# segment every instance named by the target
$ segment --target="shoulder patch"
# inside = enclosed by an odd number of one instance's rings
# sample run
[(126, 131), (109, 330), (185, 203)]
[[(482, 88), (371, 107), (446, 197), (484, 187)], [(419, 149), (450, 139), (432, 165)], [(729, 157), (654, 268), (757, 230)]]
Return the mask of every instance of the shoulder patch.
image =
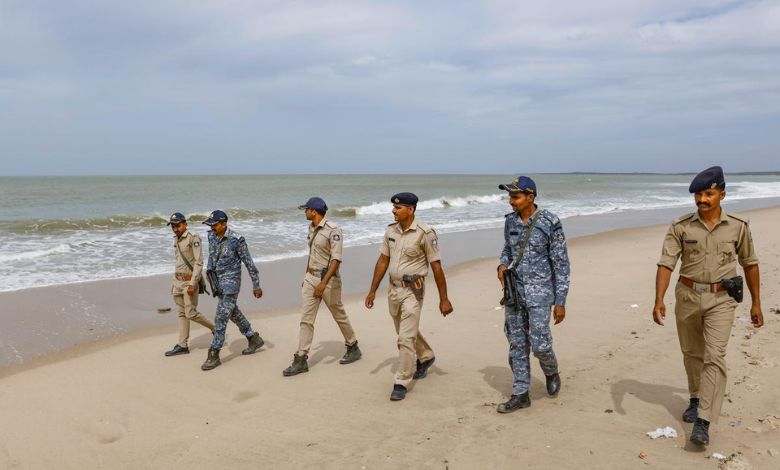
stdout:
[(677, 224), (687, 220), (695, 216), (697, 214), (694, 212), (692, 212), (679, 217), (673, 221), (673, 224)]
[(193, 247), (200, 247), (201, 243), (200, 239), (195, 239), (193, 242)]
[(341, 235), (337, 233), (332, 235), (332, 240), (336, 241), (340, 241), (341, 239)]

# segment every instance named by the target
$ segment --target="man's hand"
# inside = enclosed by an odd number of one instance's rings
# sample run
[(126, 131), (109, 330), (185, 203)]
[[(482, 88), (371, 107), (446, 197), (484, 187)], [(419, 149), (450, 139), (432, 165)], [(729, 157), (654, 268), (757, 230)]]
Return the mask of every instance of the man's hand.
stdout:
[(507, 268), (507, 266), (502, 264), (498, 267), (497, 274), (498, 279), (500, 282), (502, 289), (505, 288), (504, 276), (503, 275), (505, 271)]
[(764, 325), (764, 320), (760, 305), (755, 305), (751, 307), (751, 320), (754, 327), (759, 328)]
[(661, 303), (656, 303), (653, 309), (652, 313), (654, 322), (661, 326), (664, 326), (664, 322), (666, 311), (665, 305), (662, 301)]
[(263, 294), (263, 293), (262, 289), (258, 288), (259, 289), (254, 289), (253, 292), (255, 298), (261, 298)]
[(451, 302), (446, 298), (440, 300), (440, 304), (439, 307), (441, 314), (445, 317), (449, 314), (453, 312), (453, 308)]
[(556, 325), (564, 321), (566, 313), (565, 310), (565, 306), (557, 305), (555, 305), (553, 309), (554, 325)]
[(375, 292), (369, 292), (366, 297), (365, 300), (365, 304), (366, 308), (370, 309), (374, 307)]
[(325, 289), (327, 285), (326, 283), (322, 282), (320, 282), (315, 288), (313, 294), (314, 297), (320, 299), (318, 298), (322, 298)]
[(194, 286), (189, 285), (186, 290), (188, 295), (193, 295), (195, 292)]

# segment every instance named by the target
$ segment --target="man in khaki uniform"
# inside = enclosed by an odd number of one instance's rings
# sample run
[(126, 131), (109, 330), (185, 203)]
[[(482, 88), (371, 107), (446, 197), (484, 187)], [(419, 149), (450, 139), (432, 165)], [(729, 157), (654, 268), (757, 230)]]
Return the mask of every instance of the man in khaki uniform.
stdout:
[(172, 215), (167, 225), (171, 226), (174, 236), (174, 247), (176, 263), (172, 289), (172, 294), (178, 309), (179, 325), (179, 341), (171, 350), (166, 352), (165, 356), (172, 356), (189, 353), (188, 343), (190, 331), (190, 321), (195, 322), (209, 329), (214, 334), (214, 324), (197, 311), (199, 288), (203, 264), (201, 240), (199, 236), (188, 231), (186, 219), (182, 214), (177, 212)]
[(727, 384), (726, 349), (734, 318), (737, 302), (731, 295), (741, 296), (741, 292), (727, 291), (722, 281), (735, 278), (737, 261), (743, 267), (746, 281), (752, 298), (751, 319), (754, 326), (758, 328), (764, 324), (759, 295), (760, 283), (758, 263), (748, 223), (745, 219), (727, 213), (720, 205), (725, 196), (725, 181), (721, 167), (712, 167), (695, 176), (688, 190), (694, 194), (698, 211), (679, 218), (671, 225), (665, 238), (656, 276), (656, 292), (653, 320), (660, 325), (664, 325), (665, 307), (663, 300), (678, 259), (682, 258), (679, 280), (675, 288), (675, 313), (679, 340), (689, 384), (690, 404), (683, 414), (683, 421), (695, 423), (689, 439), (696, 444), (705, 445), (709, 443), (709, 423), (718, 420)]
[(411, 193), (399, 193), (392, 197), (393, 211), (396, 222), (390, 225), (385, 234), (380, 255), (375, 267), (370, 291), (365, 300), (365, 306), (371, 310), (381, 280), (389, 269), (390, 283), (388, 294), (389, 311), (398, 334), (399, 365), (390, 399), (396, 401), (404, 399), (411, 380), (424, 378), (435, 359), (432, 349), (419, 331), (419, 326), (426, 276), (430, 264), (439, 293), (440, 300), (439, 309), (444, 317), (454, 310), (447, 296), (446, 280), (442, 269), (436, 232), (426, 224), (415, 220), (415, 214), (418, 197)]
[(342, 261), (343, 237), (341, 228), (325, 217), (327, 206), (324, 200), (314, 196), (298, 208), (305, 210), (305, 215), (309, 222), (308, 244), (310, 249), (306, 272), (302, 286), (302, 295), (303, 301), (298, 350), (295, 354), (292, 365), (283, 371), (283, 376), (291, 376), (308, 371), (307, 359), (312, 343), (314, 331), (314, 324), (321, 301), (324, 301), (338, 325), (345, 340), (346, 354), (339, 360), (340, 364), (349, 364), (360, 359), (362, 355), (341, 299), (341, 279), (337, 271)]

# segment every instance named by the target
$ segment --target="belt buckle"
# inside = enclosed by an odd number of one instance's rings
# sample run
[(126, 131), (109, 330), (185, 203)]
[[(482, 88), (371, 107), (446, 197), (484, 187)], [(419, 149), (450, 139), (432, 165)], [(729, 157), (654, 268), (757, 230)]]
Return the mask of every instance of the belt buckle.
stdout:
[(707, 293), (711, 292), (710, 284), (701, 283), (697, 283), (695, 281), (693, 285), (693, 290), (699, 293)]

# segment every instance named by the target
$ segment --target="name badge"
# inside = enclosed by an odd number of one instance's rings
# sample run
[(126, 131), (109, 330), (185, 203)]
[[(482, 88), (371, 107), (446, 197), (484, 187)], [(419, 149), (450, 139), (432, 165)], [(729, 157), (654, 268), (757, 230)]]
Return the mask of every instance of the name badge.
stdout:
[(684, 240), (684, 243), (689, 244), (695, 244), (699, 242), (696, 240)]

